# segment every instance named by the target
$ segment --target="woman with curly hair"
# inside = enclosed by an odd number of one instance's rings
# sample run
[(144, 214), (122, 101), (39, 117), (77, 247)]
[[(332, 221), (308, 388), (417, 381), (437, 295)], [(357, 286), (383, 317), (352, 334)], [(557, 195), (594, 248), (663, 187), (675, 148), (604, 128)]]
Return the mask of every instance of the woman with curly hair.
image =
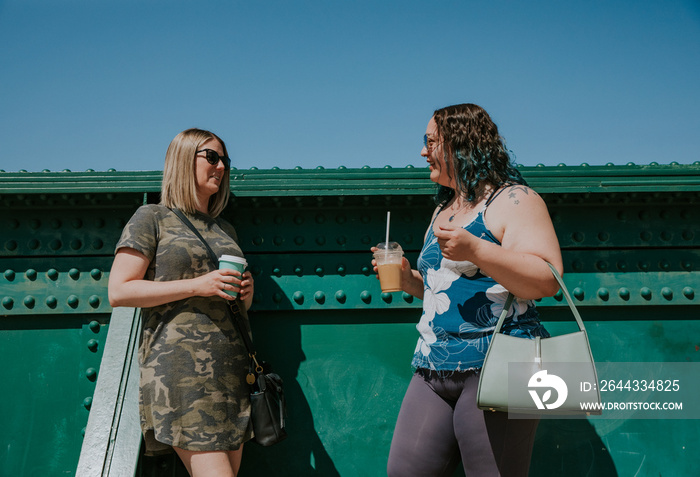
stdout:
[(403, 290), (423, 300), (423, 313), (417, 328), (420, 334), (412, 362), (415, 372), (404, 398), (393, 437), (388, 464), (388, 476), (451, 476), (461, 459), (467, 476), (527, 476), (538, 419), (509, 419), (506, 413), (479, 410), (475, 405), (479, 374), (496, 323), (510, 291), (517, 297), (502, 330), (507, 334), (528, 338), (550, 336), (540, 323), (533, 300), (556, 293), (558, 285), (546, 263), (550, 261), (561, 274), (563, 266), (558, 241), (544, 201), (526, 183), (514, 165), (495, 124), (482, 108), (473, 104), (460, 104), (436, 110), (428, 123), (421, 154), (429, 164), (431, 180), (438, 184), (437, 203), (418, 261), (418, 270), (412, 270), (405, 257), (402, 268)]

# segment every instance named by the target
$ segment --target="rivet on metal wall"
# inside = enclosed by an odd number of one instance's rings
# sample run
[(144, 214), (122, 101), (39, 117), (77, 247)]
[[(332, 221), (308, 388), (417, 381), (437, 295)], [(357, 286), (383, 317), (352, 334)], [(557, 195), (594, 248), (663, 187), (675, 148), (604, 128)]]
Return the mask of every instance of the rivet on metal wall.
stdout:
[(58, 239), (53, 239), (49, 244), (49, 248), (54, 251), (55, 251), (59, 250), (62, 246), (62, 242)]
[(7, 297), (7, 296), (3, 298), (2, 303), (2, 304), (4, 308), (9, 310), (13, 308), (14, 304), (14, 300), (10, 297)]
[(393, 298), (391, 293), (385, 292), (384, 291), (381, 295), (382, 300), (387, 303), (391, 303)]
[(48, 307), (52, 309), (56, 308), (58, 301), (56, 297), (52, 295), (51, 295), (46, 298), (45, 302)]
[(339, 290), (335, 293), (335, 297), (338, 302), (342, 304), (346, 303), (347, 297), (344, 291), (343, 290)]
[(298, 246), (300, 246), (304, 244), (305, 240), (303, 236), (296, 236), (294, 240), (294, 243)]
[(618, 290), (618, 294), (620, 297), (622, 299), (626, 301), (630, 299), (631, 294), (628, 288), (623, 287)]
[(640, 235), (641, 240), (647, 242), (651, 240), (652, 238), (652, 233), (648, 231), (643, 231)]
[(661, 235), (661, 239), (665, 241), (669, 241), (672, 240), (673, 236), (673, 233), (669, 231), (662, 231), (660, 237)]
[(628, 217), (626, 212), (624, 211), (619, 211), (617, 215), (617, 219), (621, 221), (626, 221)]
[(98, 308), (100, 304), (100, 297), (96, 295), (93, 295), (89, 297), (88, 302), (90, 306), (94, 308)]
[(414, 297), (410, 294), (406, 292), (403, 292), (402, 295), (403, 300), (408, 303), (412, 303), (414, 299)]
[(81, 219), (77, 218), (75, 219), (73, 219), (71, 223), (72, 227), (78, 229), (82, 227), (83, 223)]
[(94, 222), (96, 228), (102, 228), (105, 226), (105, 222), (104, 219), (100, 218), (96, 218)]
[[(273, 240), (273, 243), (278, 246), (281, 246), (284, 242), (285, 241), (284, 237), (280, 236), (275, 236)], [(296, 239), (295, 237), (295, 244), (296, 242), (298, 246), (300, 244), (296, 241), (301, 237), (297, 237)]]
[(641, 297), (648, 301), (649, 300), (651, 300), (652, 296), (652, 292), (648, 287), (644, 287), (640, 289), (640, 293)]
[(262, 245), (264, 241), (262, 236), (257, 235), (259, 236), (254, 237), (252, 241), (254, 245), (258, 246)]
[(684, 230), (682, 233), (682, 238), (687, 241), (689, 241), (693, 240), (694, 236), (694, 233), (690, 230)]
[(365, 235), (361, 238), (361, 242), (366, 245), (369, 245), (372, 241), (371, 237), (369, 235)]
[(85, 375), (87, 379), (94, 382), (96, 380), (97, 376), (97, 371), (95, 368), (91, 367), (86, 370)]
[(404, 243), (409, 244), (411, 244), (413, 241), (413, 235), (411, 234), (405, 234), (403, 237)]
[(648, 264), (650, 263), (643, 261), (645, 262), (639, 262), (638, 264), (638, 268), (643, 271), (648, 271), (650, 265)]
[(8, 251), (13, 251), (17, 249), (17, 242), (13, 240), (8, 240), (10, 241), (6, 242), (5, 247)]
[(671, 288), (667, 287), (663, 287), (661, 291), (661, 295), (667, 300), (669, 300), (669, 301), (673, 299), (673, 292)]
[(25, 273), (26, 278), (31, 281), (35, 281), (38, 275), (36, 270), (32, 269), (28, 269)]
[(78, 307), (79, 303), (79, 298), (75, 295), (70, 295), (67, 299), (67, 305), (72, 308), (74, 309)]
[(315, 218), (316, 223), (321, 224), (325, 223), (326, 220), (325, 215), (321, 214), (317, 214)]
[(665, 271), (667, 271), (670, 269), (670, 265), (668, 261), (666, 260), (661, 260), (659, 263), (659, 268)]
[(336, 216), (336, 222), (339, 224), (343, 224), (347, 222), (347, 218), (346, 215), (342, 214), (340, 214)]
[(616, 266), (618, 270), (623, 271), (623, 272), (627, 270), (627, 263), (624, 261), (619, 261)]
[(83, 401), (83, 406), (88, 410), (90, 410), (93, 400), (93, 398), (91, 397), (86, 397)]
[(685, 297), (692, 300), (694, 297), (694, 289), (690, 287), (685, 287), (682, 292)]
[(302, 292), (300, 291), (296, 291), (293, 295), (293, 299), (296, 303), (300, 305), (303, 304), (304, 300), (304, 296)]
[(320, 304), (324, 304), (326, 299), (325, 294), (321, 291), (317, 291), (314, 296), (314, 300), (318, 303)]
[(320, 235), (316, 237), (316, 243), (321, 246), (326, 244), (326, 239), (324, 236)]
[(347, 240), (347, 238), (346, 237), (341, 235), (341, 236), (338, 237), (336, 241), (339, 245), (343, 245), (346, 244)]
[(691, 271), (692, 267), (692, 263), (689, 261), (683, 261), (681, 264), (681, 266), (684, 270)]
[(578, 287), (577, 287), (573, 289), (573, 296), (579, 300), (583, 300), (584, 296), (584, 291), (582, 288)]
[(35, 230), (39, 229), (41, 227), (41, 223), (40, 220), (36, 219), (33, 219), (29, 221), (29, 227)]
[(94, 320), (88, 324), (89, 329), (95, 333), (99, 333), (101, 328), (101, 327), (98, 321)]
[(279, 303), (282, 301), (283, 297), (283, 296), (281, 293), (277, 292), (273, 294), (272, 298), (275, 303)]
[(346, 272), (346, 268), (345, 265), (341, 264), (339, 265), (338, 265), (336, 270), (339, 275), (344, 276)]
[(365, 214), (366, 215), (362, 215), (361, 218), (360, 217), (362, 223), (366, 224), (370, 222), (371, 221), (371, 217), (370, 216)]
[(256, 277), (261, 275), (262, 273), (262, 268), (259, 266), (253, 266), (251, 269), (251, 274)]
[(76, 280), (78, 280), (80, 276), (80, 271), (76, 268), (71, 268), (68, 273), (71, 279)]
[(365, 276), (369, 276), (370, 274), (370, 270), (369, 266), (363, 266), (361, 270), (361, 271)]
[(96, 250), (100, 250), (103, 248), (104, 244), (104, 242), (100, 239), (94, 239), (91, 244), (92, 248)]
[(276, 215), (274, 218), (274, 223), (280, 225), (278, 224), (282, 224), (284, 220), (282, 216), (280, 215)]
[(609, 299), (609, 291), (605, 288), (600, 288), (597, 293), (598, 296), (601, 300), (606, 301)]
[(576, 261), (572, 262), (572, 269), (575, 271), (579, 271), (581, 270), (583, 266), (582, 263), (578, 260), (574, 260)]
[(87, 347), (90, 351), (95, 352), (98, 350), (99, 346), (99, 341), (95, 339), (90, 339), (87, 343)]
[(281, 269), (277, 267), (275, 267), (272, 272), (273, 275), (277, 277), (281, 277)]
[(304, 222), (304, 218), (301, 214), (297, 214), (296, 216), (295, 214), (294, 220), (293, 218), (295, 224), (298, 225), (302, 225)]
[(34, 297), (30, 295), (29, 295), (24, 298), (23, 302), (26, 308), (33, 309), (35, 305), (36, 302)]
[(601, 232), (598, 234), (598, 238), (600, 242), (606, 242), (609, 240), (610, 236), (608, 232)]
[(303, 267), (299, 265), (297, 265), (296, 267), (295, 265), (294, 272), (295, 274), (300, 277), (303, 275)]
[(315, 269), (315, 273), (320, 277), (321, 277), (324, 275), (324, 271), (323, 267), (319, 266), (318, 265)]
[(102, 275), (102, 271), (96, 268), (91, 270), (90, 275), (94, 280), (100, 280), (100, 279)]
[(571, 237), (574, 242), (580, 243), (584, 241), (585, 237), (585, 235), (581, 232), (574, 232), (571, 236)]
[(563, 297), (563, 293), (560, 288), (555, 295), (554, 294), (553, 298), (558, 301), (562, 301)]
[(31, 250), (35, 250), (39, 248), (40, 247), (40, 243), (39, 240), (35, 239), (33, 239), (28, 242), (28, 246)]
[(596, 267), (599, 271), (603, 272), (606, 272), (608, 268), (608, 264), (607, 261), (601, 260), (600, 260), (596, 262)]
[(371, 293), (366, 290), (360, 294), (360, 296), (361, 300), (365, 303), (367, 304), (371, 303)]
[(4, 274), (5, 279), (9, 281), (13, 281), (15, 277), (15, 272), (12, 270), (9, 269), (5, 271)]

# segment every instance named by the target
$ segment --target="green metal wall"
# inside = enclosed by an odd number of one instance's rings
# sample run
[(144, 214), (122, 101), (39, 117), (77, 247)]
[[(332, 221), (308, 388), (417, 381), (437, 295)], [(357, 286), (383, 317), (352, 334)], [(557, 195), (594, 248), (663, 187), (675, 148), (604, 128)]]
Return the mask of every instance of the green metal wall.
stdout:
[[(371, 269), (369, 248), (384, 239), (386, 210), (392, 211), (392, 239), (401, 242), (414, 265), (433, 206), (433, 188), (425, 169), (232, 170), (233, 199), (223, 216), (235, 224), (257, 284), (251, 321), (259, 351), (285, 379), (290, 408), (288, 441), (267, 450), (251, 444), (246, 447), (241, 475), (384, 476), (390, 440), (403, 393), (411, 375), (410, 358), (415, 345), (421, 302), (403, 294), (382, 294)], [(0, 402), (0, 468), (3, 475), (74, 475), (112, 313), (105, 292), (114, 245), (126, 221), (142, 202), (158, 202), (159, 172), (91, 172), (0, 173), (0, 353), (4, 385)], [(546, 200), (562, 247), (567, 282), (586, 324), (597, 361), (700, 361), (700, 340), (698, 202), (700, 195), (700, 163), (688, 165), (542, 167), (522, 168), (523, 175)], [(697, 475), (698, 428), (696, 421), (671, 420), (587, 421), (543, 421), (538, 432), (531, 475)], [(554, 334), (568, 327), (568, 309), (557, 296), (540, 301), (541, 314)], [(140, 459), (138, 475), (184, 475), (175, 458)]]

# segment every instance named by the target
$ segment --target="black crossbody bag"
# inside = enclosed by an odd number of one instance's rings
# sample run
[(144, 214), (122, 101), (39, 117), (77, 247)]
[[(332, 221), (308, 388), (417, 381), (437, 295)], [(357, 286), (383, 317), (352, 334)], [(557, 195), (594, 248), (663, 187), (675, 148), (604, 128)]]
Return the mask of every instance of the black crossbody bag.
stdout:
[[(238, 300), (230, 300), (229, 307), (236, 327), (243, 340), (249, 355), (249, 371), (246, 379), (250, 389), (251, 411), (251, 417), (254, 433), (254, 441), (263, 446), (270, 446), (283, 440), (288, 436), (285, 429), (286, 403), (283, 388), (283, 382), (280, 376), (265, 369), (266, 362), (262, 365), (258, 363), (253, 343), (249, 335), (238, 304)], [(218, 268), (218, 258), (206, 241), (182, 211), (175, 209), (171, 209), (178, 217), (195, 235), (204, 245), (208, 252), (210, 260)]]

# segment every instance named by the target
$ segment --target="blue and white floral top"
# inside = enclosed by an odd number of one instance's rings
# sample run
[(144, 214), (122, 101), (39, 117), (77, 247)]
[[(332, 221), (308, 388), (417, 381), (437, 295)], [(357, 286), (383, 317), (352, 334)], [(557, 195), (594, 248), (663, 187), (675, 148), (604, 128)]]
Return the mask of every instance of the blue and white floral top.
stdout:
[[(417, 326), (420, 335), (412, 362), (412, 367), (440, 371), (465, 371), (481, 368), (494, 330), (509, 293), (505, 288), (486, 275), (475, 265), (468, 261), (453, 261), (443, 257), (431, 223), (418, 262), (418, 268), (424, 280), (423, 314)], [(506, 334), (528, 338), (550, 336), (539, 321), (539, 316), (533, 301), (515, 298), (510, 315), (506, 319), (502, 329)], [(470, 224), (464, 226), (467, 231), (480, 238), (501, 245), (486, 227), (484, 221), (485, 205)]]

